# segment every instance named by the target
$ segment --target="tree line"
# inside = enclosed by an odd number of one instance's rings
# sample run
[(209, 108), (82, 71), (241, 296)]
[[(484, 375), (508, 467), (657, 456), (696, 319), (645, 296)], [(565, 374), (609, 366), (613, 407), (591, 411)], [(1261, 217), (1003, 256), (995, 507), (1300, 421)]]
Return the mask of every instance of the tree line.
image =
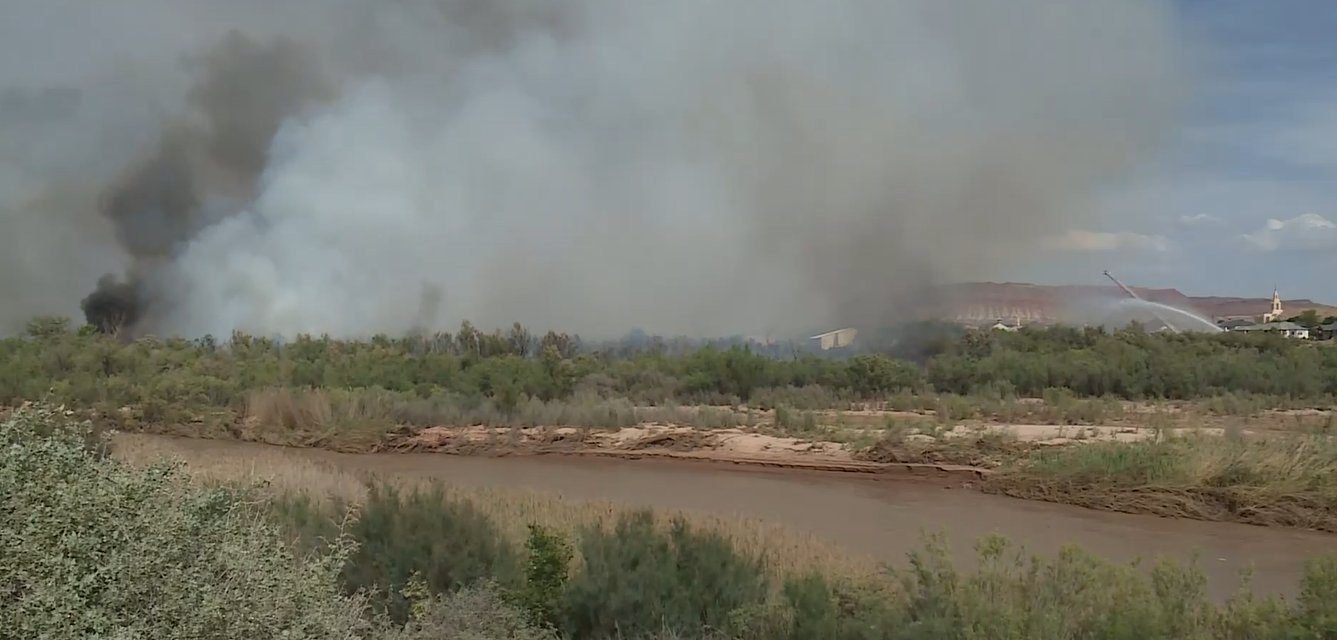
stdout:
[(487, 398), (504, 409), (528, 399), (553, 400), (583, 393), (646, 404), (744, 404), (776, 389), (819, 387), (845, 400), (877, 400), (899, 392), (988, 393), (1041, 398), (1047, 390), (1064, 389), (1079, 397), (1110, 397), (1134, 400), (1205, 398), (1229, 393), (1262, 394), (1320, 401), (1337, 393), (1337, 349), (1270, 336), (1149, 333), (1137, 327), (1113, 332), (1063, 327), (968, 333), (940, 344), (921, 363), (883, 353), (860, 353), (837, 359), (802, 353), (777, 358), (742, 346), (721, 347), (709, 344), (680, 352), (657, 349), (592, 349), (572, 335), (550, 332), (539, 336), (517, 324), (506, 331), (484, 332), (465, 322), (459, 332), (349, 340), (310, 336), (279, 340), (236, 333), (225, 341), (145, 338), (126, 343), (87, 329), (75, 331), (58, 318), (33, 321), (26, 335), (0, 340), (0, 403), (11, 405), (45, 398), (78, 407), (116, 408), (166, 402), (204, 407), (238, 406), (252, 390), (276, 387), (379, 389), (427, 398), (445, 392), (461, 398)]

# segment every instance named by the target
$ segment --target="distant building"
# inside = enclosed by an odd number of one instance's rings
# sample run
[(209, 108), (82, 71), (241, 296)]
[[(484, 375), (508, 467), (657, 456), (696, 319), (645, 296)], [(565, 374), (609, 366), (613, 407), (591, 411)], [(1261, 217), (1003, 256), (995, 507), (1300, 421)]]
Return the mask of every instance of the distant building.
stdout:
[(1001, 318), (988, 328), (994, 330), (1012, 332), (1020, 330), (1022, 326), (1022, 321), (1020, 315), (1019, 315), (1014, 318), (1014, 324), (1008, 324)]
[(1273, 323), (1284, 319), (1284, 312), (1278, 290), (1274, 287), (1271, 303), (1271, 307), (1270, 311), (1262, 315), (1262, 324)]
[(1301, 339), (1307, 339), (1311, 336), (1309, 329), (1292, 322), (1282, 321), (1280, 322), (1272, 322), (1243, 326), (1233, 329), (1233, 331), (1248, 333), (1276, 333), (1288, 338)]
[(1337, 339), (1337, 321), (1321, 325), (1317, 328), (1315, 337), (1324, 340), (1330, 340)]
[(1224, 330), (1231, 331), (1244, 327), (1255, 325), (1256, 323), (1253, 318), (1247, 317), (1227, 317), (1227, 318), (1218, 318), (1217, 325)]
[(851, 328), (845, 328), (816, 335), (809, 338), (816, 342), (821, 350), (828, 350), (850, 346), (853, 342), (857, 335), (857, 329)]

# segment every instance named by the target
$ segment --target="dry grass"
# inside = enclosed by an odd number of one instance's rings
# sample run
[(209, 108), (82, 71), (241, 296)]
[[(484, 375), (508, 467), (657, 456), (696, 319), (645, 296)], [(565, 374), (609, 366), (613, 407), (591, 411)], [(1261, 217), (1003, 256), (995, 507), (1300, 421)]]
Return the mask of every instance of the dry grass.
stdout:
[[(130, 464), (142, 466), (166, 460), (182, 463), (193, 478), (206, 483), (256, 485), (275, 495), (304, 495), (316, 501), (334, 500), (346, 504), (360, 504), (368, 493), (364, 478), (314, 460), (298, 451), (262, 448), (246, 449), (244, 455), (219, 456), (160, 436), (121, 433), (115, 437), (113, 455)], [(661, 510), (655, 513), (656, 520), (665, 527), (675, 517), (684, 517), (695, 527), (720, 533), (742, 551), (762, 557), (768, 568), (779, 575), (795, 575), (818, 572), (861, 580), (877, 573), (877, 562), (851, 553), (824, 540), (758, 519), (720, 516), (696, 511)], [(613, 525), (621, 515), (634, 509), (605, 501), (570, 501), (547, 493), (521, 489), (446, 486), (446, 497), (467, 500), (489, 517), (517, 545), (523, 544), (530, 523), (572, 535), (584, 527)], [(426, 482), (422, 480), (408, 481), (391, 477), (378, 479), (409, 486)]]
[(170, 438), (134, 433), (117, 433), (114, 438), (112, 455), (117, 459), (132, 465), (141, 466), (164, 462), (183, 463), (192, 479), (203, 483), (216, 484), (239, 483), (258, 486), (263, 490), (277, 494), (298, 493), (308, 495), (314, 499), (334, 499), (348, 503), (360, 503), (366, 495), (366, 483), (355, 476), (339, 471), (332, 466), (282, 449), (255, 448), (243, 456), (220, 456), (186, 446)]
[(1062, 502), (1095, 508), (1210, 520), (1231, 520), (1263, 525), (1293, 526), (1337, 532), (1337, 438), (1324, 435), (1296, 436), (1275, 435), (1246, 437), (1237, 433), (1224, 436), (1174, 435), (1151, 441), (1124, 443), (1102, 442), (1037, 451), (1024, 461), (990, 477), (984, 489), (1024, 498)]
[(396, 426), (393, 401), (387, 394), (366, 391), (273, 388), (248, 393), (242, 435), (244, 439), (282, 445), (326, 448), (343, 451), (365, 451), (375, 449)]

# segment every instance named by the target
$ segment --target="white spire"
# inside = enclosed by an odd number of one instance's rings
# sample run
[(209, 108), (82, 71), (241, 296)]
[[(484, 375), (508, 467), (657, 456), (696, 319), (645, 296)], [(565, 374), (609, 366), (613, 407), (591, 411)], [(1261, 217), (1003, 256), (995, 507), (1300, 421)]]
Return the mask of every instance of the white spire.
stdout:
[(1283, 319), (1284, 312), (1282, 306), (1278, 288), (1274, 284), (1274, 290), (1271, 302), (1271, 310), (1263, 316), (1264, 323), (1274, 322)]

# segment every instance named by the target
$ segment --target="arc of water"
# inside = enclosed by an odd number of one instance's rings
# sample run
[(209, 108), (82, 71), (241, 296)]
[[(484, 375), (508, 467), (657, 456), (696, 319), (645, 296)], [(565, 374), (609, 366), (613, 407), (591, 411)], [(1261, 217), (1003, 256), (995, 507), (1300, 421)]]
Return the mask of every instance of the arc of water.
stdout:
[[(1125, 285), (1116, 278), (1106, 269), (1103, 274), (1114, 282), (1118, 287), (1134, 300), (1146, 302), (1131, 289)], [(1169, 322), (1153, 307), (1151, 312), (1160, 322), (1172, 332), (1177, 334), (1180, 331)]]

